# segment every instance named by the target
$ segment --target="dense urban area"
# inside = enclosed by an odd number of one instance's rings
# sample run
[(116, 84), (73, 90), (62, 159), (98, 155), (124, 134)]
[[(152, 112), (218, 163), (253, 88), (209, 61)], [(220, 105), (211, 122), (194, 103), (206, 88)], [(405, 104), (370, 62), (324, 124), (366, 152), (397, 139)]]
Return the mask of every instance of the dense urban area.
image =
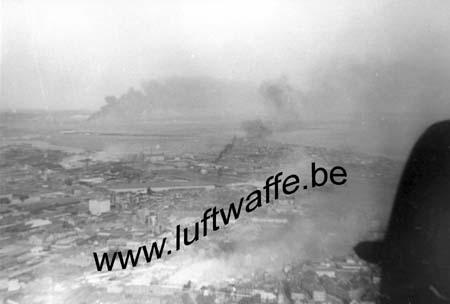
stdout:
[[(450, 1), (392, 1), (279, 0), (109, 1), (0, 0), (0, 48), (0, 304), (357, 304), (450, 303), (450, 225), (449, 219), (450, 149)], [(315, 167), (321, 169), (328, 182), (315, 183)], [(286, 187), (284, 182), (295, 174), (295, 182)], [(268, 187), (270, 178), (281, 188)], [(239, 218), (233, 209), (242, 207)]]
[[(310, 222), (328, 221), (320, 200), (336, 196), (339, 186), (327, 185), (319, 189), (302, 190), (292, 196), (285, 196), (209, 235), (195, 244), (147, 264), (143, 259), (137, 267), (100, 272), (96, 269), (92, 252), (127, 251), (166, 238), (169, 246), (173, 246), (175, 225), (187, 227), (200, 218), (206, 208), (225, 206), (260, 186), (265, 178), (281, 168), (289, 168), (295, 158), (297, 165), (293, 170), (308, 176), (307, 169), (313, 160), (324, 167), (343, 166), (349, 171), (349, 185), (356, 180), (368, 182), (378, 179), (398, 165), (387, 158), (311, 146), (280, 143), (254, 134), (232, 137), (226, 145), (206, 153), (165, 152), (159, 145), (150, 149), (117, 157), (106, 156), (94, 151), (61, 149), (36, 144), (43, 137), (27, 138), (19, 136), (4, 140), (1, 147), (0, 172), (1, 189), (0, 206), (0, 299), (5, 303), (179, 303), (187, 304), (258, 303), (374, 303), (380, 276), (378, 269), (358, 259), (351, 251), (332, 250), (325, 239), (340, 243), (332, 230), (319, 233), (310, 232)], [(374, 238), (380, 235), (380, 224), (376, 221), (366, 221)], [(61, 130), (58, 136), (78, 136), (74, 130)], [(85, 132), (86, 137), (99, 135)]]

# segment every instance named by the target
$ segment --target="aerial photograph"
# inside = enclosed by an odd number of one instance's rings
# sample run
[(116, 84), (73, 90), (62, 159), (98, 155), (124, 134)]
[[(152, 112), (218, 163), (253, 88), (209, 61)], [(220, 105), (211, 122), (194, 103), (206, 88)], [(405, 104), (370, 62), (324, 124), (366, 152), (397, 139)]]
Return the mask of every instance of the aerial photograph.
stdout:
[(450, 303), (450, 1), (339, 0), (95, 0), (0, 0), (1, 57), (0, 92), (0, 304), (85, 304), (147, 303), (154, 304), (405, 304)]

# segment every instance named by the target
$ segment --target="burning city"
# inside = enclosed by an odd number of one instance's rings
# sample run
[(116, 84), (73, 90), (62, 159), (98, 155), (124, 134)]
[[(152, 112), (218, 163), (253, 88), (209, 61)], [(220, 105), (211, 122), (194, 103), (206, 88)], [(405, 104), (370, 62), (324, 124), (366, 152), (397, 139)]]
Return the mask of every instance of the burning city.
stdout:
[[(220, 143), (208, 149), (190, 145), (191, 138), (181, 141), (168, 135), (149, 137), (148, 148), (133, 145), (142, 142), (142, 138), (126, 134), (114, 135), (91, 131), (68, 132), (64, 130), (53, 132), (50, 138), (39, 134), (39, 128), (8, 137), (1, 147), (1, 261), (0, 293), (6, 303), (49, 303), (49, 293), (53, 302), (78, 303), (80, 298), (87, 302), (119, 303), (240, 303), (251, 300), (255, 303), (276, 303), (283, 299), (301, 303), (333, 300), (337, 303), (347, 303), (353, 299), (373, 300), (379, 276), (379, 269), (358, 259), (349, 249), (361, 235), (361, 230), (348, 230), (348, 221), (362, 221), (366, 227), (365, 234), (375, 237), (382, 231), (383, 220), (366, 221), (371, 207), (350, 208), (359, 197), (349, 198), (348, 191), (357, 187), (387, 187), (392, 181), (399, 163), (384, 157), (312, 146), (283, 143), (261, 134), (262, 128), (256, 127), (258, 131), (229, 136), (230, 142)], [(116, 143), (128, 141), (126, 146), (104, 144), (93, 149), (91, 144), (113, 136)], [(78, 142), (77, 147), (67, 147), (64, 142)]]

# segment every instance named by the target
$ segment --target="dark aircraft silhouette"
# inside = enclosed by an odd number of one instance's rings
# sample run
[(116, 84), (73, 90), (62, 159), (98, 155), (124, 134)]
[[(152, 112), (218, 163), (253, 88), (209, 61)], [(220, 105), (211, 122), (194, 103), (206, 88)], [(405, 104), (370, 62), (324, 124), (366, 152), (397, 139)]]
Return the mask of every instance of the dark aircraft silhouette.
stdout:
[(415, 144), (406, 164), (398, 187), (386, 233), (383, 240), (379, 241), (359, 243), (355, 248), (356, 254), (366, 261), (380, 265), (382, 270), (379, 303), (391, 303), (398, 304), (409, 303), (413, 304), (422, 303), (430, 304), (439, 303), (450, 303), (450, 121), (444, 121), (435, 124), (428, 128)]

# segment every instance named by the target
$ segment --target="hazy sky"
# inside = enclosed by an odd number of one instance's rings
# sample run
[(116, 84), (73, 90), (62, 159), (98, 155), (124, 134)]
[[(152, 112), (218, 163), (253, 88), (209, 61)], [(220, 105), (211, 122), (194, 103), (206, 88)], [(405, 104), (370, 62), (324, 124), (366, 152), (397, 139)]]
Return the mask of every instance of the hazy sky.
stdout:
[(104, 102), (104, 95), (121, 94), (130, 86), (138, 87), (143, 80), (171, 76), (197, 76), (201, 75), (255, 82), (287, 75), (292, 82), (300, 87), (310, 85), (311, 74), (316, 72), (322, 64), (342, 57), (363, 61), (375, 58), (388, 61), (394, 58), (413, 58), (411, 64), (433, 65), (434, 58), (441, 62), (450, 51), (450, 6), (448, 1), (328, 1), (306, 0), (300, 1), (278, 0), (177, 1), (173, 0), (149, 1), (112, 0), (96, 1), (2, 0), (1, 108), (17, 109), (28, 108), (59, 109), (98, 109)]

